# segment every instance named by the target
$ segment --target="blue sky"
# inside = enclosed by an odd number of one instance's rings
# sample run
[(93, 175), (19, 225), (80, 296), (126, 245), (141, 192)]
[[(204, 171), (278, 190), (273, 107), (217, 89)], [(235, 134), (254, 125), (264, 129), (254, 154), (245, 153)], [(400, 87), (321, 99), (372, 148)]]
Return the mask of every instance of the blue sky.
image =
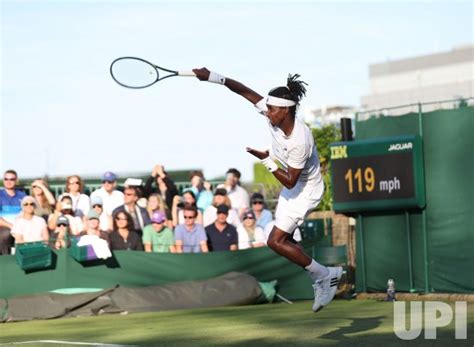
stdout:
[(474, 42), (473, 21), (473, 2), (410, 2), (232, 1), (221, 2), (213, 1), (5, 1), (1, 3), (1, 63), (0, 171), (15, 168), (22, 177), (68, 174), (99, 174), (107, 170), (119, 172), (147, 171), (160, 162), (170, 169), (202, 168), (208, 179), (222, 174), (230, 167), (241, 168), (244, 180), (251, 180), (253, 159), (245, 151), (246, 146), (264, 148), (270, 140), (265, 121), (259, 117), (250, 104), (221, 86), (200, 82), (192, 78), (171, 78), (144, 90), (129, 90), (114, 84), (109, 74), (109, 65), (114, 58), (128, 55), (141, 57), (171, 69), (188, 69), (205, 66), (220, 73), (239, 80), (263, 94), (273, 87), (284, 84), (287, 73), (299, 73), (309, 85), (307, 97), (302, 102), (301, 109), (336, 104), (359, 106), (360, 97), (369, 92), (368, 64), (450, 50), (455, 46)]

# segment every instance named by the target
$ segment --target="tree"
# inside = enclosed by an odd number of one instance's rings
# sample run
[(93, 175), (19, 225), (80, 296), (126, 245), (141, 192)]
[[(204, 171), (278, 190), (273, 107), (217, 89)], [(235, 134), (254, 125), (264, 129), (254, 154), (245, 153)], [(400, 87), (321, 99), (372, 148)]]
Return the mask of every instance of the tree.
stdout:
[(317, 209), (323, 211), (332, 210), (332, 188), (330, 171), (330, 143), (340, 141), (341, 139), (341, 131), (334, 125), (327, 125), (321, 128), (313, 128), (312, 133), (318, 150), (321, 167), (320, 168), (325, 186), (325, 191), (322, 199)]

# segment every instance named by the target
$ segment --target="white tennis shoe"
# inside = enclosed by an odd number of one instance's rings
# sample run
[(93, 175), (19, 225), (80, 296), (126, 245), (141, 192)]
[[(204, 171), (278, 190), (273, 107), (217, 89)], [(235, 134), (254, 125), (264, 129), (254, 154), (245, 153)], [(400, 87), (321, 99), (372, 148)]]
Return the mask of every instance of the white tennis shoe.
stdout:
[(342, 275), (342, 267), (328, 267), (329, 273), (325, 278), (315, 281), (313, 287), (315, 295), (314, 303), (312, 308), (315, 313), (331, 302), (335, 295), (337, 290), (337, 287)]

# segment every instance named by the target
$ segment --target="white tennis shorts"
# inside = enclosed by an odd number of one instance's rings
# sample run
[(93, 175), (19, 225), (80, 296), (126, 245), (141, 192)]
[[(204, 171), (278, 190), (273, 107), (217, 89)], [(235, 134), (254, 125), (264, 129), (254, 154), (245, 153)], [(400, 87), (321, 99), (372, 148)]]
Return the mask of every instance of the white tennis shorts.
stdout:
[(304, 182), (298, 182), (296, 186), (291, 189), (284, 188), (280, 194), (275, 214), (275, 226), (285, 232), (290, 234), (294, 231), (296, 227), (302, 224), (308, 211), (317, 207), (321, 200), (324, 192), (324, 184), (321, 179), (316, 185), (314, 181)]

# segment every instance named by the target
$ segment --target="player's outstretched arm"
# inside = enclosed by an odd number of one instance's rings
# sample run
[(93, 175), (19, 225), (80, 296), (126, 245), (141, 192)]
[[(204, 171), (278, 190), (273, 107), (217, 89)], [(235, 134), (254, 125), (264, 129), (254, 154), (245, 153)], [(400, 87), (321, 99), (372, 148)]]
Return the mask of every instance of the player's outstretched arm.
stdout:
[(198, 79), (202, 81), (207, 81), (224, 85), (236, 94), (240, 95), (249, 101), (254, 105), (260, 101), (263, 97), (254, 91), (243, 84), (235, 80), (214, 73), (210, 71), (206, 68), (202, 68), (198, 69), (192, 69)]

